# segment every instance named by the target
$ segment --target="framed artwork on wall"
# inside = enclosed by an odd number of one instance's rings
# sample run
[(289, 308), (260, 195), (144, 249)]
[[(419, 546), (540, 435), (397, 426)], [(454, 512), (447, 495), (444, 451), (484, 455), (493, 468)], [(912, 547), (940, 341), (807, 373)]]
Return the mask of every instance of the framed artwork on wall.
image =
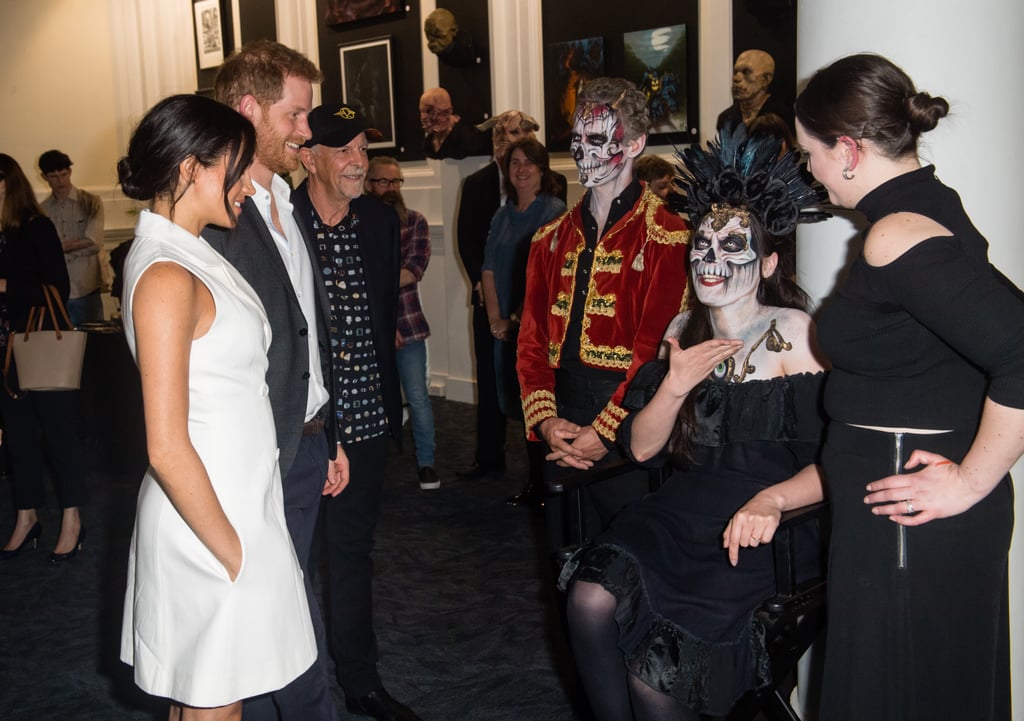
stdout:
[(366, 41), (339, 45), (342, 102), (362, 108), (370, 126), (379, 130), (383, 137), (380, 141), (368, 144), (370, 149), (395, 147), (396, 143), (391, 37), (386, 37)]
[(547, 139), (549, 143), (556, 143), (558, 148), (567, 149), (577, 94), (587, 81), (605, 75), (605, 46), (603, 36), (548, 43), (547, 47), (547, 60), (545, 64), (545, 100)]
[(193, 3), (198, 66), (200, 70), (214, 68), (222, 64), (225, 56), (225, 37), (224, 16), (221, 6), (221, 0), (198, 0)]
[(398, 0), (327, 0), (324, 16), (325, 24), (330, 26), (359, 21), (400, 12), (406, 11), (405, 3)]
[(572, 87), (571, 72), (579, 88), (586, 82), (585, 73), (627, 78), (645, 93), (652, 116), (648, 145), (686, 145), (699, 139), (699, 109), (698, 0), (675, 0), (670, 3), (624, 3), (614, 0), (542, 0), (542, 31), (545, 44), (544, 83), (546, 134), (549, 150), (562, 151), (569, 148), (567, 107), (574, 105), (575, 94), (566, 91)]
[(635, 83), (646, 96), (651, 119), (651, 134), (684, 132), (688, 130), (687, 101), (687, 37), (685, 25), (674, 25), (624, 33), (623, 37), (624, 55), (624, 76)]

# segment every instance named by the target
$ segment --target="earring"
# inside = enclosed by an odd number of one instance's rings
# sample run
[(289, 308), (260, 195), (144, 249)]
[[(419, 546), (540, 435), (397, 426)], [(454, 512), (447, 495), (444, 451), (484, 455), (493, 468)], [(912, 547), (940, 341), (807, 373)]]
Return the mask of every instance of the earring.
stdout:
[(843, 179), (848, 181), (854, 179), (855, 176), (849, 172), (849, 168), (843, 168), (842, 175)]

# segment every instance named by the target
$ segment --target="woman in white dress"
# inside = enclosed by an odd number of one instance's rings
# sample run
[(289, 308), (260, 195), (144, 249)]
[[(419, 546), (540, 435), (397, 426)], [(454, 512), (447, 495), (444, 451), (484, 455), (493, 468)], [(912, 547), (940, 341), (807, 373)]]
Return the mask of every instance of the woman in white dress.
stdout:
[(117, 170), (126, 196), (152, 202), (140, 215), (133, 244), (125, 264), (123, 302), (126, 338), (140, 368), (150, 466), (141, 485), (131, 550), (122, 637), (121, 659), (134, 666), (136, 684), (149, 693), (171, 699), (170, 719), (241, 719), (241, 699), (281, 688), (314, 663), (316, 648), (300, 569), (286, 528), (273, 422), (265, 381), (270, 328), (258, 297), (232, 266), (198, 236), (207, 224), (233, 227), (247, 196), (255, 192), (247, 174), (256, 147), (252, 125), (229, 107), (198, 95), (179, 95), (160, 101), (141, 121)]

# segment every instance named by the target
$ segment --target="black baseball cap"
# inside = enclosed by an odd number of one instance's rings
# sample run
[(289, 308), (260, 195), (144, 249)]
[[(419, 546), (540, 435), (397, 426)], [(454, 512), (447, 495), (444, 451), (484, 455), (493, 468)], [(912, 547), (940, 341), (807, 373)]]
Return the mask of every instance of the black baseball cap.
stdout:
[(68, 155), (58, 150), (47, 150), (39, 157), (38, 164), (41, 171), (44, 175), (48, 173), (72, 167), (72, 161)]
[(326, 103), (315, 108), (308, 114), (308, 123), (313, 136), (304, 143), (304, 147), (312, 147), (316, 145), (322, 145), (335, 148), (345, 146), (361, 133), (365, 132), (369, 141), (381, 140), (383, 136), (378, 130), (367, 126), (366, 116), (361, 109), (346, 104)]

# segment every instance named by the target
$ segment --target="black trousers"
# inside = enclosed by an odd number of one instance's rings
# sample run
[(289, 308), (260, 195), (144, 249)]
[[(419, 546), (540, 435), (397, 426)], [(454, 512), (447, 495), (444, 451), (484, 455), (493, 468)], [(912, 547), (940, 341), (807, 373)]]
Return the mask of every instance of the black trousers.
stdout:
[(324, 508), (324, 528), (327, 559), (328, 614), (327, 619), (329, 644), (336, 667), (337, 679), (348, 698), (364, 696), (382, 685), (377, 669), (378, 653), (373, 621), (373, 600), (372, 585), (374, 570), (372, 554), (376, 524), (379, 517), (383, 492), (383, 475), (390, 439), (386, 434), (361, 442), (344, 446), (350, 465), (350, 483), (338, 497), (325, 499)]
[(476, 430), (477, 435), (475, 461), (482, 466), (493, 467), (505, 466), (506, 419), (501, 411), (498, 400), (498, 382), (495, 369), (494, 340), (485, 308), (474, 304), (472, 319), (476, 379), (477, 385)]
[[(590, 425), (611, 398), (622, 379), (622, 375), (576, 367), (557, 370), (555, 391), (558, 416), (581, 426)], [(619, 510), (645, 495), (649, 489), (649, 474), (642, 469), (591, 485), (583, 491), (585, 522), (589, 537), (594, 535), (605, 527)], [(557, 550), (566, 544), (567, 538), (564, 517), (564, 503), (562, 498), (554, 497), (545, 506), (550, 549)], [(545, 480), (559, 480), (575, 474), (578, 470), (547, 462), (545, 468)], [(595, 465), (600, 466), (620, 460), (624, 454), (617, 448), (613, 448)]]
[[(82, 506), (86, 501), (86, 491), (83, 453), (76, 427), (75, 391), (28, 391), (19, 399), (12, 399), (4, 389), (0, 389), (0, 408), (4, 429), (4, 443), (8, 455), (13, 482), (13, 499), (17, 510), (36, 509), (45, 506), (46, 495), (43, 483), (44, 467), (48, 467), (52, 472), (59, 504), (62, 509)], [(16, 376), (12, 369), (10, 380), (12, 387), (16, 387)]]

